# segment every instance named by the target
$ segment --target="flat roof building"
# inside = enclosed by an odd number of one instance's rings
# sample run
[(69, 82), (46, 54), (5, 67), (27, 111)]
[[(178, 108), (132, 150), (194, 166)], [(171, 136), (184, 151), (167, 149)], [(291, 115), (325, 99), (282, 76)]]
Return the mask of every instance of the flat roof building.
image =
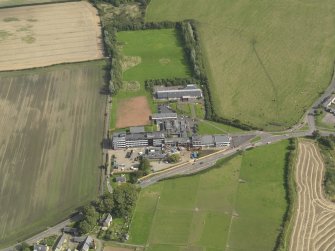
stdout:
[(191, 99), (202, 98), (202, 91), (194, 85), (188, 85), (185, 87), (164, 87), (160, 86), (155, 88), (155, 94), (154, 94), (157, 99), (177, 100), (178, 99)]
[(170, 120), (177, 119), (177, 113), (155, 113), (151, 115), (151, 120), (155, 121), (164, 120)]
[(223, 147), (230, 146), (231, 139), (232, 138), (226, 135), (207, 135), (201, 136), (197, 135), (193, 135), (192, 138), (192, 146), (195, 147)]

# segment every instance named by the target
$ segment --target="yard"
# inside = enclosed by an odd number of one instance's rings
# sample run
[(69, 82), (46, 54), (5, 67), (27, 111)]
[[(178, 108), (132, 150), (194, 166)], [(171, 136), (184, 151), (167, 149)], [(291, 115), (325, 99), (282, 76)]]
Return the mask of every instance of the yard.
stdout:
[(20, 241), (53, 225), (66, 217), (78, 207), (97, 197), (99, 182), (99, 167), (101, 163), (101, 152), (100, 145), (103, 134), (104, 103), (105, 99), (99, 92), (104, 82), (104, 60), (95, 62), (61, 65), (40, 69), (0, 73), (0, 110), (2, 117), (0, 125), (0, 161), (0, 247)]
[(333, 0), (310, 1), (295, 1), (285, 0), (279, 1), (243, 0), (237, 1), (207, 0), (152, 0), (147, 10), (146, 21), (153, 21), (194, 19), (198, 21), (200, 30), (203, 52), (207, 57), (207, 69), (210, 81), (210, 87), (213, 98), (213, 105), (216, 113), (226, 118), (239, 120), (269, 130), (278, 130), (287, 128), (297, 123), (307, 109), (320, 94), (329, 85), (331, 77), (335, 55), (335, 37), (334, 33), (335, 23), (335, 6)]
[(246, 152), (231, 159), (221, 161), (216, 168), (197, 175), (163, 181), (142, 190), (135, 210), (130, 229), (130, 243), (136, 244), (147, 245), (147, 250), (162, 251), (169, 250), (197, 250), (201, 251), (210, 250), (216, 251), (221, 250), (247, 250), (251, 251), (272, 250), (278, 235), (283, 215), (287, 206), (285, 198), (285, 190), (283, 184), (285, 155), (288, 142), (284, 141), (273, 145), (269, 145)]
[[(116, 123), (118, 119), (116, 115), (122, 100), (142, 96), (146, 97), (152, 112), (157, 109), (153, 102), (151, 93), (147, 92), (144, 87), (144, 81), (148, 79), (155, 79), (181, 77), (187, 77), (190, 75), (188, 66), (185, 60), (183, 49), (179, 41), (178, 35), (174, 29), (161, 29), (161, 30), (127, 31), (118, 33), (118, 41), (120, 41), (123, 54), (123, 58), (122, 63), (124, 72), (123, 77), (124, 82), (123, 87), (113, 98), (111, 121), (111, 129), (117, 128)], [(144, 107), (140, 106), (137, 108), (141, 109)]]

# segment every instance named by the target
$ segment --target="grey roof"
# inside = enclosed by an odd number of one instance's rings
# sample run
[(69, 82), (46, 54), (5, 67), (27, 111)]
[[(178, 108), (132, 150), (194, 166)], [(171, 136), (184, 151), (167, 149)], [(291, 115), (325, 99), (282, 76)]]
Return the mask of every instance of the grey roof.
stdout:
[(73, 237), (72, 241), (77, 243), (81, 243), (81, 242), (85, 241), (86, 237), (87, 236), (81, 236), (79, 237)]
[(126, 177), (124, 176), (118, 176), (115, 178), (116, 182), (126, 182)]
[(59, 239), (56, 246), (56, 250), (60, 250), (61, 249), (63, 244), (65, 240), (65, 236), (66, 237), (63, 233), (60, 239)]
[(78, 232), (77, 228), (68, 227), (64, 227), (63, 230), (63, 232), (70, 233), (74, 233)]
[(88, 251), (92, 244), (93, 240), (93, 238), (89, 236), (88, 235), (84, 242), (81, 249), (83, 251)]
[(156, 139), (164, 139), (165, 137), (164, 133), (160, 132), (148, 132), (147, 134), (147, 138)]
[(205, 135), (201, 137), (201, 143), (205, 145), (209, 145), (214, 143), (213, 140), (213, 136), (211, 135)]
[(155, 113), (151, 115), (152, 120), (161, 119), (177, 118), (177, 113)]
[(103, 223), (104, 226), (107, 226), (112, 220), (112, 215), (110, 214), (108, 214), (105, 219)]
[(132, 133), (141, 133), (145, 132), (145, 128), (141, 126), (137, 126), (139, 127), (130, 127), (129, 129), (131, 134)]
[(214, 135), (214, 139), (215, 143), (228, 142), (230, 142), (231, 138), (229, 136), (225, 135)]
[(194, 85), (187, 85), (186, 87), (177, 89), (170, 89), (161, 90), (157, 89), (155, 94), (157, 99), (169, 99), (187, 97), (202, 97), (202, 91)]
[(146, 138), (146, 133), (131, 133), (133, 134), (128, 134), (126, 135), (126, 139), (127, 141), (138, 140), (145, 140)]
[(48, 247), (46, 246), (48, 245), (34, 244), (34, 249), (32, 250), (37, 251), (46, 251)]

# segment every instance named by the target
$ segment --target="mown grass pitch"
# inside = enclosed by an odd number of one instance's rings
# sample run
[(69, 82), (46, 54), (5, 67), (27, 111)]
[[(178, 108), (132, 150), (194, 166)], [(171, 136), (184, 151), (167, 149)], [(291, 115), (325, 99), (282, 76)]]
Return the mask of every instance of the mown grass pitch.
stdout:
[(0, 111), (2, 118), (0, 125), (0, 223), (0, 247), (20, 241), (31, 235), (35, 234), (65, 218), (75, 209), (96, 197), (98, 193), (99, 177), (99, 167), (101, 163), (101, 152), (100, 145), (103, 134), (103, 119), (105, 99), (99, 92), (104, 82), (104, 61), (62, 65), (47, 68), (6, 73), (0, 73)]
[[(190, 75), (189, 68), (185, 59), (185, 55), (182, 47), (180, 43), (178, 35), (175, 29), (161, 29), (162, 30), (127, 31), (117, 33), (118, 41), (122, 44), (121, 48), (124, 58), (124, 69), (123, 80), (125, 81), (123, 89), (119, 90), (117, 94), (113, 97), (113, 101), (111, 117), (111, 129), (115, 129), (116, 114), (116, 110), (121, 100), (133, 97), (146, 96), (153, 111), (156, 109), (152, 99), (152, 94), (145, 90), (144, 81), (148, 79), (159, 79), (181, 77), (187, 77)], [(129, 90), (127, 83), (135, 81), (139, 82), (139, 87), (135, 90)]]
[(219, 167), (197, 175), (163, 181), (142, 190), (136, 208), (130, 229), (130, 243), (146, 245), (149, 251), (153, 250), (157, 251), (174, 250), (182, 251), (187, 250), (203, 251), (208, 250), (214, 251), (225, 250), (231, 251), (236, 250), (245, 250), (256, 251), (273, 249), (287, 204), (285, 198), (285, 190), (283, 185), (284, 173), (284, 164), (287, 142), (284, 141), (273, 145), (269, 145), (246, 152), (227, 161), (222, 161)]
[(209, 0), (152, 0), (148, 8), (146, 20), (150, 21), (194, 19), (199, 21), (201, 37), (204, 52), (207, 56), (208, 72), (210, 79), (214, 108), (219, 115), (232, 119), (238, 119), (244, 122), (271, 130), (286, 128), (296, 123), (302, 116), (305, 111), (328, 85), (330, 81), (335, 55), (335, 19), (334, 15), (335, 7), (333, 0), (311, 1), (297, 1), (283, 0), (279, 1), (243, 0), (237, 1)]

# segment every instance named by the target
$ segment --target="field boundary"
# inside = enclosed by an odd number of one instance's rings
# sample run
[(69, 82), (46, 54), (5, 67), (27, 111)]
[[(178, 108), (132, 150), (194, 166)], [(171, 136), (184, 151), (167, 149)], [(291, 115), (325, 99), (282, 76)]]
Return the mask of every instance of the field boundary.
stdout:
[[(199, 82), (202, 89), (205, 103), (205, 115), (206, 119), (212, 121), (239, 128), (243, 130), (261, 130), (263, 129), (247, 124), (243, 123), (238, 120), (231, 120), (218, 116), (214, 109), (210, 85), (207, 75), (209, 71), (206, 61), (207, 60), (202, 51), (203, 47), (201, 43), (201, 36), (198, 30), (198, 24), (196, 20), (190, 19), (179, 21), (145, 22), (145, 15), (149, 2), (148, 0), (139, 5), (142, 12), (142, 20), (139, 22), (131, 22), (123, 21), (123, 23), (113, 23), (115, 22), (106, 23), (102, 20), (103, 37), (104, 43), (109, 48), (108, 53), (111, 60), (111, 78), (109, 86), (109, 90), (112, 95), (116, 94), (123, 84), (122, 79), (121, 55), (120, 50), (117, 45), (116, 33), (120, 31), (129, 31), (155, 29), (161, 29), (174, 28), (180, 32), (183, 46), (189, 63), (190, 63), (192, 75), (188, 80), (193, 82), (192, 78)], [(103, 15), (102, 11), (98, 6), (96, 0), (91, 0), (92, 4), (98, 11), (100, 15)], [(149, 80), (153, 83), (156, 83), (156, 80)]]
[(297, 196), (296, 187), (296, 183), (294, 177), (294, 172), (295, 172), (298, 155), (298, 140), (294, 139), (290, 139), (290, 143), (288, 151), (285, 157), (285, 161), (284, 180), (284, 185), (286, 193), (285, 197), (288, 205), (285, 213), (283, 216), (283, 221), (281, 226), (281, 230), (276, 241), (275, 247), (274, 247), (273, 251), (283, 251), (287, 250), (287, 246), (289, 245), (290, 240), (290, 236), (292, 229), (292, 224), (295, 217), (296, 201)]
[(82, 0), (57, 0), (59, 1), (49, 2), (34, 3), (22, 4), (21, 5), (19, 4), (7, 6), (1, 6), (0, 9), (7, 9), (21, 7), (26, 7), (30, 6), (43, 5), (55, 4), (62, 3), (75, 2), (79, 2)]

